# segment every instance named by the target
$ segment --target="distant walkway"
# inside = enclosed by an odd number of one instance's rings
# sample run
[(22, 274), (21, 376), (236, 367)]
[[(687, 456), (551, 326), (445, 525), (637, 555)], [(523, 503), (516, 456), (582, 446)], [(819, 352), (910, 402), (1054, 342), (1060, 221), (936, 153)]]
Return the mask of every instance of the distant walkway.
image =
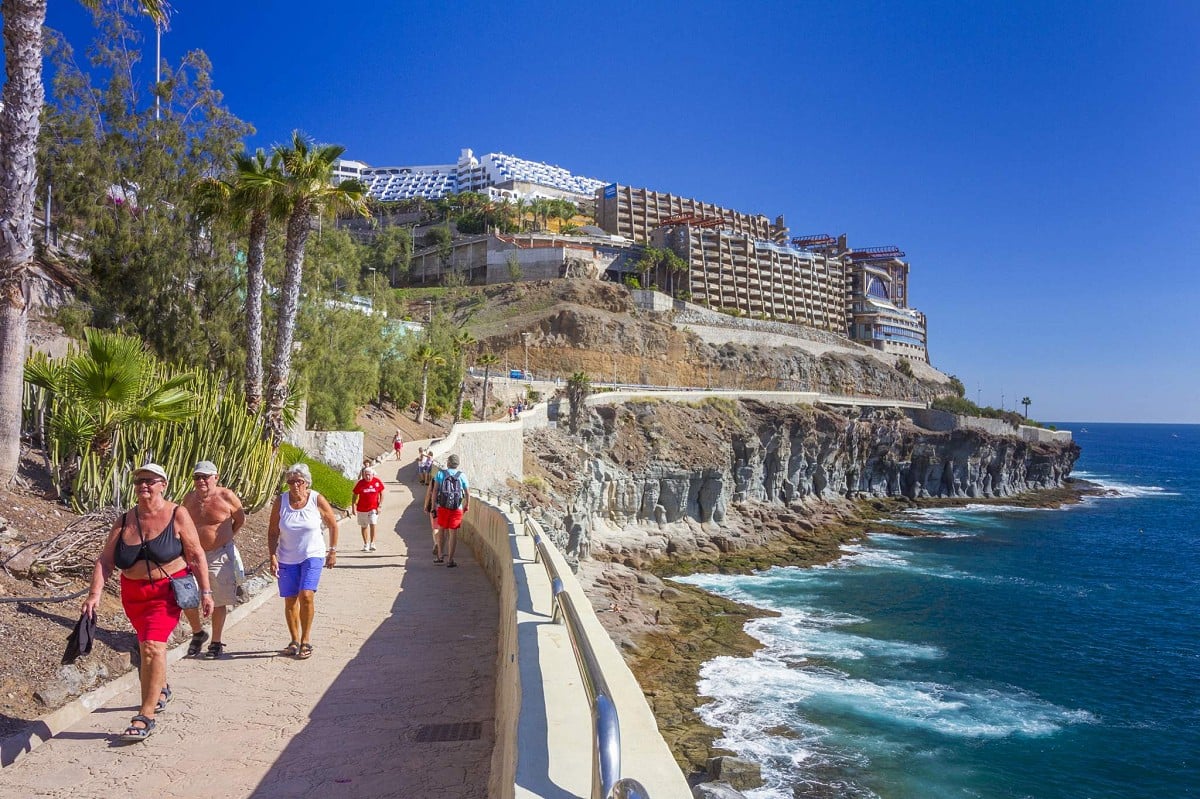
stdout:
[(178, 660), (168, 667), (175, 696), (150, 739), (137, 744), (114, 743), (112, 739), (137, 711), (135, 689), (128, 690), (0, 773), (0, 797), (96, 798), (118, 796), (190, 799), (255, 799), (405, 797), (428, 799), (485, 798), (494, 738), (494, 702), (498, 607), (495, 591), (466, 546), (459, 545), (457, 570), (434, 565), (428, 517), (422, 512), (412, 462), (417, 442), (412, 442), (400, 465), (388, 460), (376, 467), (387, 486), (376, 552), (362, 553), (359, 529), (352, 519), (341, 526), (338, 566), (324, 574), (318, 594), (312, 658), (302, 662), (279, 654), (288, 641), (281, 601), (275, 594), (225, 633), (229, 657), (221, 661)]

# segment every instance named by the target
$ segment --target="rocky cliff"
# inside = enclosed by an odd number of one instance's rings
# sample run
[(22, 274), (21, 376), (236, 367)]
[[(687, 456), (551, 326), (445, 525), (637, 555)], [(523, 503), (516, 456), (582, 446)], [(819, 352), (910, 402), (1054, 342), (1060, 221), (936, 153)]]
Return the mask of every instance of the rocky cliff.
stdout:
[[(579, 568), (579, 577), (604, 626), (623, 651), (647, 695), (666, 741), (693, 784), (723, 778), (712, 759), (723, 754), (712, 743), (720, 734), (696, 717), (698, 676), (702, 663), (722, 655), (749, 656), (759, 645), (742, 630), (746, 620), (762, 613), (682, 584), (665, 582), (656, 575), (711, 569), (743, 571), (779, 564), (812, 565), (837, 559), (842, 545), (862, 534), (864, 515), (885, 516), (912, 504), (1002, 499), (1027, 491), (1061, 488), (1079, 454), (1077, 445), (1036, 443), (964, 428), (943, 432), (922, 428), (904, 413), (892, 410), (838, 410), (822, 406), (785, 406), (721, 399), (688, 404), (647, 401), (589, 409), (578, 437), (553, 428), (526, 433), (525, 490), (547, 520), (546, 529)], [(1062, 501), (1070, 491), (1046, 498)], [(887, 528), (871, 520), (871, 529)]]
[[(566, 501), (561, 546), (573, 556), (583, 558), (596, 551), (638, 552), (649, 559), (697, 550), (730, 550), (762, 543), (762, 536), (782, 532), (794, 536), (832, 516), (849, 515), (851, 500), (891, 497), (915, 500), (946, 498), (996, 498), (1062, 486), (1079, 454), (1077, 445), (1038, 443), (966, 429), (940, 432), (920, 428), (901, 411), (772, 405), (751, 401), (708, 400), (693, 405), (648, 401), (591, 408), (577, 439), (554, 430), (530, 434), (535, 463)], [(759, 522), (772, 518), (768, 531)]]

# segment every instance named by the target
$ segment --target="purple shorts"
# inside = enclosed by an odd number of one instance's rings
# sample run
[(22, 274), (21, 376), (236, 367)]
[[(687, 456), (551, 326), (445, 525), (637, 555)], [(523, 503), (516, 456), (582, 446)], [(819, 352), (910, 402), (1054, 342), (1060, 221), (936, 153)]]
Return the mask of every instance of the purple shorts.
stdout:
[(297, 564), (278, 564), (278, 577), (279, 595), (284, 598), (297, 596), (303, 590), (316, 592), (324, 564), (326, 559), (319, 557), (313, 557)]

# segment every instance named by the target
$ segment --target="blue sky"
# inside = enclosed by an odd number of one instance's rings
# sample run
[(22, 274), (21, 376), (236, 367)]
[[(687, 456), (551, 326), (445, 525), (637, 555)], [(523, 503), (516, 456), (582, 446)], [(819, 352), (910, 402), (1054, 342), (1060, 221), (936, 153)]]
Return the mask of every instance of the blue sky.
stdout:
[[(677, 193), (750, 212), (785, 216), (794, 234), (847, 233), (853, 246), (899, 245), (911, 261), (910, 303), (928, 315), (932, 363), (962, 379), (972, 400), (1016, 409), (1023, 394), (1032, 397), (1031, 416), (1046, 420), (1200, 422), (1200, 356), (1194, 339), (1200, 223), (1200, 4), (1189, 2), (877, 2), (505, 3), (249, 2), (177, 0), (163, 52), (173, 62), (187, 49), (205, 49), (232, 111), (259, 129), (250, 146), (270, 146), (298, 128), (374, 165), (450, 163), (464, 146), (545, 161), (583, 175)], [(80, 47), (89, 35), (88, 17), (75, 2), (54, 0), (49, 21)]]

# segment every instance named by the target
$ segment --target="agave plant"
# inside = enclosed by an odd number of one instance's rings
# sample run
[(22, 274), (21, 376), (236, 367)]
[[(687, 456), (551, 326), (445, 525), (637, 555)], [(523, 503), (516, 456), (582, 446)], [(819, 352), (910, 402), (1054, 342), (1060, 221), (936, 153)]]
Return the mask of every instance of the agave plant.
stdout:
[(250, 510), (266, 502), (278, 464), (271, 442), (264, 440), (263, 420), (247, 412), (242, 391), (222, 384), (217, 376), (164, 365), (144, 350), (140, 340), (114, 333), (88, 330), (83, 345), (60, 360), (36, 354), (26, 363), (27, 405), (31, 418), (38, 418), (56, 486), (78, 511), (86, 511), (112, 504), (129, 504), (133, 499), (126, 475), (140, 464), (152, 459), (165, 467), (173, 493), (188, 485), (192, 467), (198, 460), (214, 460), (221, 466), (222, 482), (236, 491)]
[(138, 339), (115, 333), (88, 329), (82, 346), (58, 361), (37, 355), (27, 362), (25, 376), (27, 382), (47, 393), (48, 430), (44, 431), (61, 484), (71, 473), (82, 473), (85, 460), (93, 461), (92, 467), (102, 473), (110, 471), (131, 430), (141, 426), (178, 423), (189, 419), (194, 411), (194, 394), (189, 387), (195, 379), (191, 373), (166, 376)]

